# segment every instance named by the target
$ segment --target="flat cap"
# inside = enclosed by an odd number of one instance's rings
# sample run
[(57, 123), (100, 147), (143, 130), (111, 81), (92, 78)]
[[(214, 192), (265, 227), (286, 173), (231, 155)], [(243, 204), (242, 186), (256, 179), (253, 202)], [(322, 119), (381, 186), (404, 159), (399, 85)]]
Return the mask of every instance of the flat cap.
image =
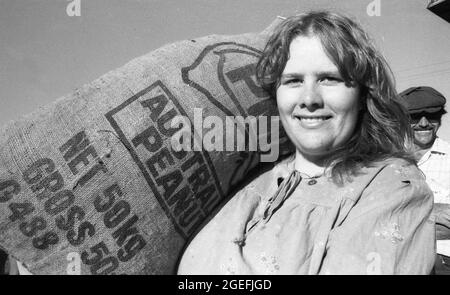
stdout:
[(403, 101), (408, 110), (410, 114), (423, 112), (432, 113), (438, 112), (443, 110), (445, 105), (446, 101), (445, 97), (443, 95), (433, 88), (425, 86), (421, 86), (417, 87), (411, 87), (400, 93), (400, 95), (403, 99)]

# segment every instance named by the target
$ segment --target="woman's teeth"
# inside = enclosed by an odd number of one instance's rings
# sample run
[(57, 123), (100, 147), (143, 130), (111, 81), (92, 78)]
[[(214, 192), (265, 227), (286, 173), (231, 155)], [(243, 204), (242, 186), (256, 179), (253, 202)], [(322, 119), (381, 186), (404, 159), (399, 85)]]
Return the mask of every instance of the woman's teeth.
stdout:
[(322, 117), (300, 117), (298, 118), (302, 121), (309, 122), (317, 122), (326, 120), (330, 117), (320, 116)]

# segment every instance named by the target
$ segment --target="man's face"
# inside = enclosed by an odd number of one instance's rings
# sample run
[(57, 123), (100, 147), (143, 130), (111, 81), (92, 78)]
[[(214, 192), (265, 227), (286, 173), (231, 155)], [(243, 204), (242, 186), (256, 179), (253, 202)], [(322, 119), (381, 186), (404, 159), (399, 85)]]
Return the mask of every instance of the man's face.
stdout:
[(424, 112), (416, 114), (411, 114), (411, 122), (412, 120), (411, 126), (413, 130), (414, 136), (414, 141), (415, 145), (422, 149), (430, 148), (433, 144), (436, 137), (437, 130), (440, 126), (441, 114), (437, 113), (427, 113)]

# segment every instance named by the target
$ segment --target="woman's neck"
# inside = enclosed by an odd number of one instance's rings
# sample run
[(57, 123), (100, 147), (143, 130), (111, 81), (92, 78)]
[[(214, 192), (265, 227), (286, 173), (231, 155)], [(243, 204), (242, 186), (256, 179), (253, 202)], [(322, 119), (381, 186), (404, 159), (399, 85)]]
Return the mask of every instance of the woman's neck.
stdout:
[(296, 152), (294, 164), (294, 168), (298, 171), (303, 173), (311, 177), (315, 177), (320, 176), (324, 174), (325, 168), (324, 161), (319, 159), (313, 159), (306, 157), (297, 150)]

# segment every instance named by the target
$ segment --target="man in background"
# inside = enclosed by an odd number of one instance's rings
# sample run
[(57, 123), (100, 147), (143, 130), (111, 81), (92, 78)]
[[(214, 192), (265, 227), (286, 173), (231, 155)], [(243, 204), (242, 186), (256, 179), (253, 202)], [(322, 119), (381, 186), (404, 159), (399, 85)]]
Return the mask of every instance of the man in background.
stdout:
[(411, 87), (399, 94), (404, 98), (411, 117), (411, 125), (414, 135), (414, 150), (418, 165), (425, 175), (428, 184), (434, 194), (434, 206), (433, 213), (436, 219), (436, 227), (437, 253), (435, 267), (435, 273), (439, 275), (445, 274), (450, 275), (450, 144), (437, 137), (437, 131), (441, 124), (442, 115), (446, 113), (445, 108), (446, 98), (440, 93), (431, 87)]

